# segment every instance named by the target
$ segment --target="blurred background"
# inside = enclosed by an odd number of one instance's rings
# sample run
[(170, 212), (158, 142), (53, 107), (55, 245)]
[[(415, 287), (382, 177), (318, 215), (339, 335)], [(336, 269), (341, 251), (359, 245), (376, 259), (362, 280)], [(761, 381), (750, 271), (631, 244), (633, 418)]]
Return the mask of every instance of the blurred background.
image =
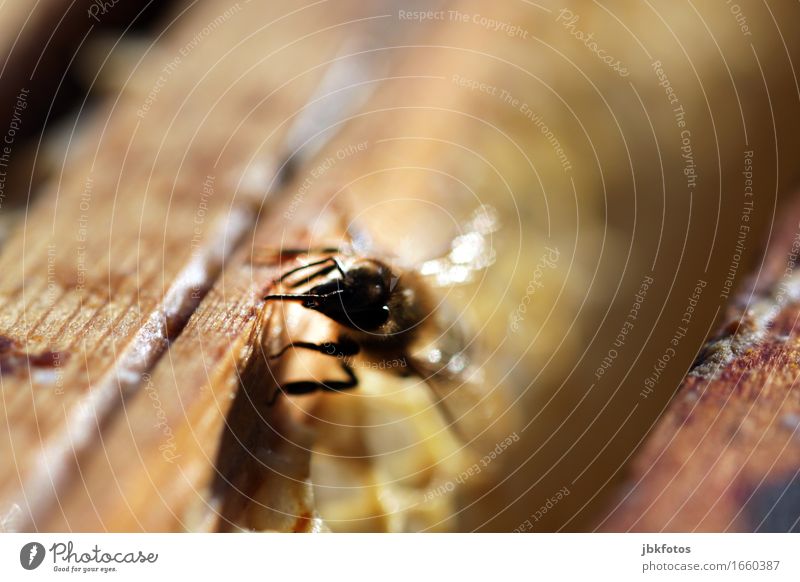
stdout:
[[(747, 275), (758, 272), (765, 248), (796, 189), (800, 92), (795, 71), (800, 6), (784, 2), (492, 2), (328, 1), (274, 5), (247, 1), (53, 2), (6, 2), (0, 9), (0, 245), (0, 375), (3, 415), (0, 509), (7, 530), (166, 530), (249, 529), (362, 531), (581, 531), (604, 527), (623, 490), (629, 466), (708, 340), (717, 330)], [(442, 427), (421, 386), (364, 371), (360, 400), (330, 394), (277, 411), (264, 405), (266, 386), (282, 373), (259, 364), (262, 305), (259, 292), (275, 273), (248, 260), (255, 248), (300, 245), (336, 237), (334, 207), (344, 206), (369, 230), (377, 245), (413, 264), (438, 256), (482, 203), (496, 208), (501, 226), (490, 238), (497, 260), (471, 284), (444, 292), (473, 336), (484, 378), (477, 402), (491, 412), (474, 426), (475, 446), (464, 448)]]

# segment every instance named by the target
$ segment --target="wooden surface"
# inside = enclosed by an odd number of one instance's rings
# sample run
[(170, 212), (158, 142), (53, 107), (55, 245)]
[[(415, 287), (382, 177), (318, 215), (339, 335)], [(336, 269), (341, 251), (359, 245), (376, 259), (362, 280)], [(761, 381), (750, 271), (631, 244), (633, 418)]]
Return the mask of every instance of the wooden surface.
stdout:
[[(780, 398), (788, 377), (745, 392), (703, 374), (690, 376), (673, 405), (669, 398), (725, 304), (706, 292), (680, 352), (656, 396), (643, 403), (638, 391), (684, 308), (684, 293), (701, 277), (715, 290), (725, 280), (738, 224), (742, 150), (757, 151), (760, 197), (737, 283), (795, 173), (799, 134), (796, 84), (786, 64), (800, 54), (794, 36), (776, 34), (775, 24), (796, 20), (796, 8), (785, 3), (747, 9), (753, 35), (746, 43), (727, 7), (586, 4), (580, 8), (580, 29), (593, 31), (610, 53), (624, 55), (630, 75), (623, 77), (605, 65), (557, 19), (561, 5), (457, 0), (445, 5), (462, 16), (422, 24), (400, 18), (393, 2), (237, 3), (214, 1), (173, 3), (147, 35), (123, 35), (74, 60), (88, 86), (98, 75), (92, 101), (44, 139), (47, 170), (32, 189), (15, 190), (20, 212), (0, 217), (14, 227), (0, 257), (0, 415), (10, 430), (0, 430), (0, 521), (4, 529), (149, 531), (254, 529), (292, 531), (512, 530), (567, 484), (570, 494), (536, 524), (537, 529), (603, 527), (609, 529), (749, 529), (781, 483), (790, 483), (792, 398)], [(445, 293), (486, 352), (484, 392), (475, 400), (479, 436), (470, 450), (458, 450), (421, 387), (366, 372), (357, 397), (324, 396), (265, 405), (284, 369), (263, 362), (263, 330), (277, 328), (259, 298), (279, 266), (250, 263), (253, 249), (340, 239), (344, 222), (355, 215), (381, 246), (411, 262), (441, 254), (463, 220), (481, 202), (495, 206), (504, 225), (493, 240), (498, 260), (474, 286)], [(342, 120), (316, 119), (336, 129), (304, 148), (303, 113), (316, 99), (335, 61), (355, 62), (362, 52), (376, 65), (338, 92)], [(687, 192), (681, 139), (671, 107), (652, 65), (660, 60), (685, 108), (701, 175), (702, 196)], [(636, 326), (613, 366), (599, 381), (594, 374), (613, 343), (644, 275), (655, 279)], [(501, 458), (447, 495), (421, 502), (512, 435), (520, 438)], [(770, 374), (745, 352), (720, 365), (730, 373)], [(471, 20), (475, 14), (518, 26), (513, 36)], [(634, 449), (664, 410), (667, 415), (624, 474)], [(771, 345), (770, 358), (792, 356), (788, 340), (776, 334)], [(754, 303), (769, 309), (773, 287), (762, 278)], [(537, 265), (554, 248), (560, 257), (551, 268)], [(292, 171), (279, 175), (278, 166), (293, 152)], [(720, 429), (704, 434), (708, 418), (718, 418)], [(706, 480), (695, 467), (716, 461)], [(515, 330), (508, 317), (527, 307)], [(781, 304), (781, 326), (794, 316)]]
[[(291, 411), (263, 408), (271, 385), (262, 360), (260, 298), (278, 265), (254, 270), (249, 258), (253, 248), (302, 245), (331, 190), (320, 183), (299, 204), (281, 193), (275, 172), (292, 140), (293, 119), (319, 88), (333, 58), (362, 34), (385, 40), (379, 24), (386, 12), (358, 10), (357, 18), (343, 4), (290, 12), (254, 5), (232, 10), (222, 2), (192, 8), (166, 38), (148, 50), (116, 98), (83, 122), (67, 153), (70, 171), (47, 185), (35, 209), (6, 247), (2, 327), (10, 341), (3, 372), (3, 414), (14, 430), (4, 436), (2, 453), (14, 466), (0, 485), (7, 528), (57, 530), (210, 530), (238, 527), (305, 531), (316, 528), (308, 483), (309, 449), (285, 444), (291, 434), (306, 443), (301, 422), (280, 431)], [(322, 160), (372, 137), (362, 129), (317, 157)], [(418, 126), (447, 127), (438, 114), (407, 115)], [(278, 469), (262, 458), (248, 470), (248, 455), (258, 450), (270, 450)], [(243, 505), (261, 503), (286, 510), (242, 515)], [(399, 153), (426, 154), (413, 144), (399, 142)], [(443, 93), (444, 102), (472, 97), (465, 91)], [(236, 394), (246, 410), (247, 421), (237, 422)], [(337, 230), (336, 226), (315, 226), (316, 237)], [(397, 93), (387, 86), (381, 99), (392, 99)], [(213, 23), (213, 41), (205, 42), (209, 23)], [(255, 235), (251, 235), (261, 213), (265, 217)], [(296, 215), (287, 229), (286, 211)]]
[[(330, 57), (359, 23), (349, 23), (345, 6), (315, 13), (304, 43), (300, 33), (308, 21), (301, 10), (294, 14), (253, 4), (245, 11), (219, 1), (196, 6), (167, 39), (150, 48), (119, 97), (86, 119), (70, 146), (67, 173), (50, 183), (22, 227), (7, 244), (2, 261), (2, 328), (7, 337), (21, 339), (26, 352), (61, 351), (65, 356), (57, 368), (27, 368), (3, 375), (3, 415), (15, 430), (2, 436), (2, 457), (12, 459), (16, 472), (5, 471), (1, 487), (4, 512), (32, 527), (64, 518), (59, 493), (81, 479), (74, 462), (124, 410), (123, 399), (138, 393), (148, 397), (141, 376), (155, 364), (218, 276), (225, 258), (254, 224), (264, 195), (268, 192), (288, 121), (310, 97)], [(252, 295), (240, 309), (219, 311), (208, 325), (217, 327), (221, 317), (232, 337), (253, 319)], [(190, 406), (190, 400), (204, 393), (200, 381), (189, 385), (181, 398), (160, 392), (165, 415)], [(210, 448), (216, 443), (224, 415), (211, 427), (198, 422), (191, 438)], [(96, 512), (71, 509), (70, 528), (106, 527)], [(112, 459), (129, 463), (137, 450), (128, 449)], [(214, 42), (203, 42), (203, 32), (214, 21)], [(204, 346), (213, 355), (227, 347), (224, 336), (216, 346)], [(156, 107), (148, 96), (159, 81)], [(153, 417), (159, 410), (148, 403), (144, 413)], [(113, 493), (106, 480), (91, 483)], [(160, 515), (157, 522), (163, 529), (168, 522)]]
[[(452, 119), (441, 115), (441, 108), (479, 108), (475, 95), (443, 81), (441, 72), (453, 64), (451, 56), (444, 53), (429, 61), (423, 74), (418, 73), (421, 53), (407, 57), (390, 72), (398, 80), (385, 82), (366, 108), (377, 113), (346, 126), (328, 147), (317, 155), (317, 160), (340, 159), (339, 151), (355, 151), (306, 191), (298, 204), (295, 197), (283, 196), (264, 200), (264, 218), (254, 234), (246, 237), (182, 332), (137, 391), (126, 399), (119, 419), (102, 434), (103, 446), (88, 451), (79, 461), (79, 477), (59, 488), (57, 508), (47, 514), (43, 529), (96, 529), (129, 530), (254, 528), (292, 531), (314, 529), (317, 523), (308, 516), (313, 507), (305, 503), (308, 473), (293, 474), (297, 467), (308, 469), (308, 451), (285, 446), (286, 436), (277, 431), (287, 410), (263, 407), (270, 390), (269, 374), (260, 360), (258, 296), (275, 271), (258, 267), (254, 272), (249, 256), (253, 249), (308, 245), (310, 234), (304, 225), (313, 224), (314, 241), (337, 232), (339, 216), (326, 206), (337, 188), (380, 168), (387, 158), (402, 159), (410, 165), (431, 157), (446, 160), (435, 137), (453, 133)], [(404, 192), (414, 190), (415, 178), (423, 188), (426, 177), (421, 173), (409, 176), (400, 184), (391, 173), (371, 179), (371, 203), (396, 199)], [(417, 207), (402, 200), (389, 208), (393, 224), (377, 223), (373, 231), (389, 228), (425, 229), (425, 224), (413, 219)], [(281, 512), (254, 510), (255, 516), (242, 515), (248, 505), (279, 507), (284, 487), (299, 504)], [(394, 134), (399, 126), (413, 136), (428, 136), (424, 148), (415, 140), (379, 141)], [(175, 439), (166, 439), (163, 427), (147, 424), (162, 410)], [(287, 190), (296, 193), (315, 168), (313, 160), (309, 170), (301, 171)], [(361, 528), (386, 529), (385, 519), (364, 518)], [(238, 392), (246, 419), (238, 426), (233, 396)], [(437, 459), (436, 440), (431, 438), (431, 457), (438, 464), (447, 464), (447, 459)], [(264, 134), (264, 120), (247, 124), (259, 135)], [(305, 463), (288, 463), (283, 456), (305, 456)], [(307, 444), (309, 437), (300, 426), (291, 429)], [(258, 450), (271, 452), (269, 458), (252, 459)], [(175, 459), (164, 460), (164, 448), (175, 454)], [(491, 412), (490, 402), (501, 395), (492, 396), (482, 404)], [(488, 434), (500, 431), (503, 424), (496, 424)], [(288, 104), (282, 103), (274, 108), (285, 112)], [(254, 163), (271, 163), (267, 155)], [(337, 8), (335, 18), (345, 16)], [(357, 146), (370, 144), (365, 152)], [(405, 110), (404, 103), (417, 105)], [(295, 88), (293, 96), (303, 99)], [(293, 215), (287, 226), (287, 212)], [(151, 396), (158, 393), (158, 405)], [(295, 57), (290, 67), (298, 67)]]
[(800, 532), (800, 393), (798, 389), (800, 348), (800, 301), (800, 273), (796, 270), (800, 251), (800, 205), (797, 201), (786, 209), (763, 260), (727, 313), (723, 327), (703, 349), (701, 354), (628, 471), (619, 496), (600, 526), (607, 531), (683, 531)]

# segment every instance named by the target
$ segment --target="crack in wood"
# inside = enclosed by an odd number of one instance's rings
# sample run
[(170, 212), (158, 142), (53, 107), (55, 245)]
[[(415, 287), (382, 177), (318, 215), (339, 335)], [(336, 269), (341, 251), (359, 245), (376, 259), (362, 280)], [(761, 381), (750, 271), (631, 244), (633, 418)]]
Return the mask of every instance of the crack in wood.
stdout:
[[(255, 229), (257, 212), (253, 200), (244, 200), (237, 203), (211, 237), (210, 242), (195, 255), (179, 274), (157, 307), (134, 336), (113, 367), (67, 414), (63, 429), (48, 438), (35, 462), (33, 471), (26, 477), (22, 495), (15, 503), (32, 509), (19, 523), (18, 530), (29, 530), (52, 509), (59, 493), (75, 476), (78, 458), (86, 452), (118, 413), (123, 402), (141, 389), (143, 375), (152, 370), (168, 349), (170, 344), (182, 333), (191, 317), (221, 274), (227, 261), (248, 234)], [(329, 140), (335, 135), (349, 115), (366, 97), (373, 85), (367, 82), (375, 73), (382, 59), (367, 51), (350, 54), (342, 51), (332, 60), (319, 86), (288, 132), (276, 174), (270, 182), (271, 189), (264, 196), (277, 196), (296, 168), (303, 165)], [(358, 39), (351, 39), (345, 44), (348, 52), (358, 45)]]

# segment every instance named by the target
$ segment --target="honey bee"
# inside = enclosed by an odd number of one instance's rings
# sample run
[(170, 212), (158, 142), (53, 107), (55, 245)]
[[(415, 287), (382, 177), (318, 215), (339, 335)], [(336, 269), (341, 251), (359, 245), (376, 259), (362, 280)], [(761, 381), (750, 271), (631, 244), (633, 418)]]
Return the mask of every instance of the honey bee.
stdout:
[(416, 376), (433, 391), (436, 402), (449, 424), (454, 427), (457, 419), (443, 403), (453, 391), (469, 381), (478, 373), (471, 356), (470, 342), (462, 321), (444, 301), (437, 301), (432, 288), (468, 283), (479, 272), (493, 263), (495, 256), (489, 236), (498, 229), (497, 213), (490, 206), (481, 206), (474, 212), (457, 237), (452, 240), (449, 251), (444, 257), (426, 261), (417, 266), (403, 267), (397, 259), (376, 257), (368, 236), (361, 232), (349, 231), (347, 243), (343, 246), (312, 249), (280, 249), (280, 257), (295, 260), (305, 257), (305, 261), (280, 275), (263, 298), (264, 302), (283, 301), (297, 302), (304, 308), (325, 316), (335, 324), (335, 338), (322, 343), (294, 340), (267, 357), (274, 361), (293, 349), (310, 350), (338, 360), (345, 378), (335, 380), (301, 380), (280, 385), (272, 402), (281, 394), (307, 394), (318, 390), (343, 391), (359, 386), (351, 361), (356, 356), (374, 364), (391, 360), (402, 364), (385, 368), (400, 376)]

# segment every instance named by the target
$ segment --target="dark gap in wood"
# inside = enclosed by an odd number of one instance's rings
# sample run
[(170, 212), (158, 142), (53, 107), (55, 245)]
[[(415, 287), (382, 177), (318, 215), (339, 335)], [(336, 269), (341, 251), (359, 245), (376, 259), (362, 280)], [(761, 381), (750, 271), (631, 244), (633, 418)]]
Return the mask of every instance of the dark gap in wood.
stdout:
[[(82, 53), (92, 49), (91, 40), (102, 35), (141, 34), (155, 34), (164, 14), (176, 4), (175, 0), (150, 0), (146, 3), (120, 2), (93, 18), (88, 11), (100, 4), (94, 0), (80, 0), (72, 4), (65, 1), (31, 5), (31, 14), (9, 54), (0, 54), (0, 69), (4, 68), (0, 81), (0, 140), (12, 128), (14, 133), (4, 177), (5, 185), (0, 203), (0, 215), (11, 221), (30, 204), (39, 184), (35, 182), (28, 192), (33, 170), (32, 149), (42, 141), (46, 132), (74, 114), (86, 97), (90, 109), (96, 101), (85, 80), (76, 69)], [(0, 29), (0, 33), (14, 37), (21, 31)], [(0, 243), (7, 227), (0, 224)]]

